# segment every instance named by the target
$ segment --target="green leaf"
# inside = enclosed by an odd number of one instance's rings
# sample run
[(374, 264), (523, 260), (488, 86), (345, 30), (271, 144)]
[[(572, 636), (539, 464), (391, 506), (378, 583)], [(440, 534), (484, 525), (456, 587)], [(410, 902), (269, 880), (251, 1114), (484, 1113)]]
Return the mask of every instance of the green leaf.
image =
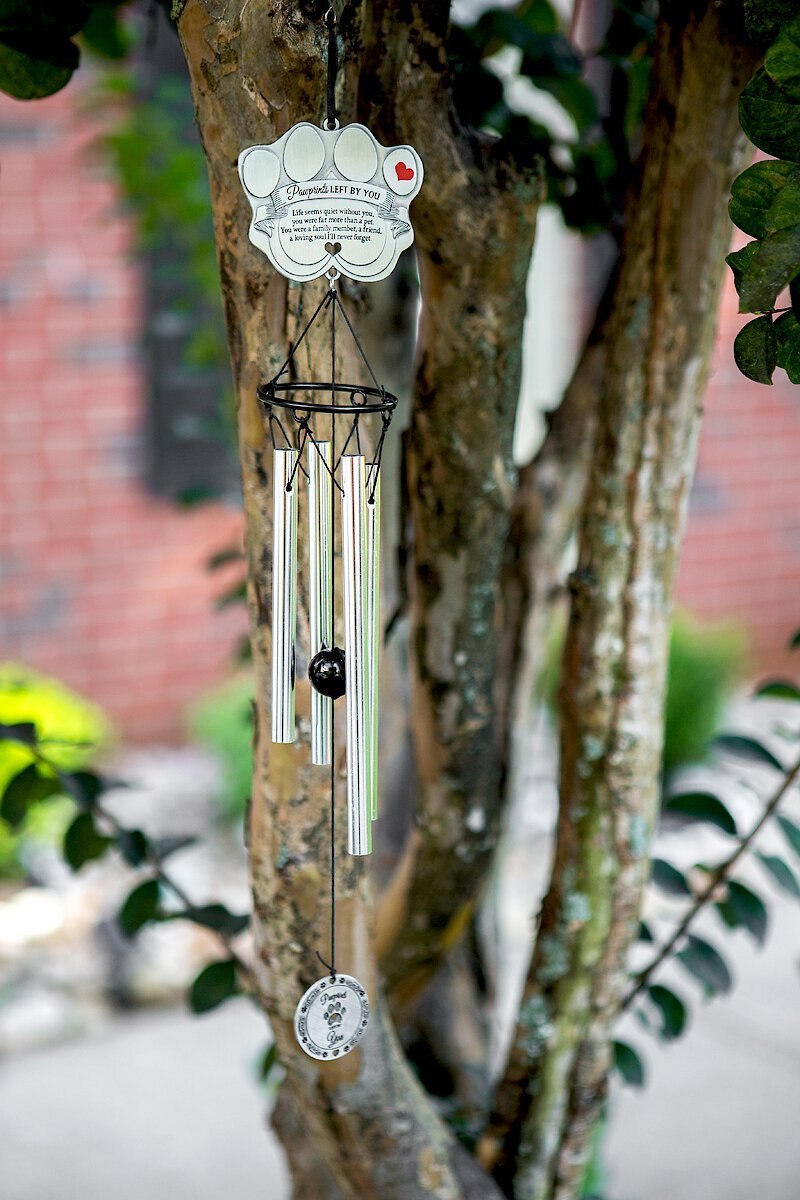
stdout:
[(751, 737), (731, 734), (721, 734), (713, 739), (712, 745), (715, 749), (731, 753), (754, 763), (770, 766), (782, 772), (784, 771), (784, 767), (780, 760), (760, 742)]
[(31, 722), (20, 722), (12, 724), (0, 723), (0, 741), (13, 741), (31, 747), (36, 747), (38, 737), (35, 724)]
[(686, 896), (691, 896), (692, 892), (683, 873), (667, 861), (655, 857), (652, 862), (652, 882), (661, 890), (671, 895)]
[(150, 849), (149, 841), (145, 834), (139, 829), (123, 829), (118, 830), (115, 839), (124, 860), (133, 867), (138, 867), (147, 860)]
[(79, 48), (69, 39), (44, 38), (3, 32), (0, 42), (0, 90), (18, 99), (27, 100), (48, 96), (62, 89), (69, 81), (79, 62)]
[(159, 907), (160, 893), (160, 887), (157, 879), (148, 879), (134, 888), (125, 901), (119, 913), (118, 921), (123, 932), (128, 938), (134, 936), (146, 923), (159, 919), (160, 915)]
[(765, 217), (766, 230), (767, 234), (773, 233), (796, 226), (800, 223), (800, 169), (795, 167), (793, 173), (788, 177), (784, 186), (776, 195)]
[(784, 84), (800, 76), (800, 19), (796, 19), (783, 26), (777, 38), (766, 54), (764, 62), (765, 71), (776, 84)]
[(782, 24), (796, 14), (796, 0), (744, 0), (745, 25), (748, 36), (762, 45), (772, 42), (778, 34)]
[(729, 880), (727, 886), (727, 894), (724, 900), (715, 902), (715, 906), (725, 923), (732, 928), (745, 927), (760, 945), (764, 943), (768, 925), (768, 914), (767, 909), (760, 897), (749, 888), (737, 881)]
[(709, 942), (693, 935), (687, 935), (687, 944), (675, 957), (701, 983), (707, 996), (729, 992), (732, 986), (732, 977), (725, 961), (716, 949)]
[(93, 815), (89, 812), (80, 812), (74, 819), (64, 835), (63, 848), (64, 857), (73, 870), (77, 870), (87, 862), (101, 857), (112, 843), (113, 839), (101, 833), (97, 828)]
[(800, 80), (794, 79), (783, 85), (777, 84), (763, 68), (757, 72), (741, 94), (739, 105), (740, 122), (744, 131), (753, 143), (768, 154), (795, 162), (800, 162)]
[(558, 76), (552, 77), (535, 76), (533, 82), (539, 87), (553, 96), (573, 121), (579, 136), (592, 127), (598, 120), (597, 102), (594, 93), (580, 78)]
[(106, 59), (117, 60), (123, 59), (131, 48), (132, 38), (118, 16), (115, 5), (115, 0), (109, 0), (105, 3), (96, 3), (81, 31), (81, 37), (86, 46), (95, 53)]
[(761, 312), (773, 308), (778, 295), (800, 271), (800, 224), (796, 224), (767, 235), (763, 240), (747, 245), (742, 250), (728, 254), (726, 261), (733, 271), (735, 284), (740, 298), (739, 311), (744, 312)]
[(209, 556), (206, 562), (206, 569), (212, 571), (228, 565), (233, 562), (242, 562), (244, 555), (241, 546), (234, 544), (216, 552)]
[(58, 780), (54, 777), (43, 774), (36, 763), (31, 763), (14, 776), (7, 785), (0, 801), (0, 816), (13, 828), (19, 826), (24, 820), (30, 807), (35, 803), (54, 795), (61, 794), (63, 790)]
[(212, 963), (202, 970), (191, 985), (188, 999), (191, 1010), (197, 1014), (208, 1012), (240, 993), (236, 971), (236, 961), (233, 958)]
[(777, 364), (777, 343), (773, 329), (772, 315), (764, 315), (746, 323), (734, 339), (733, 351), (735, 363), (742, 374), (757, 383), (768, 385), (772, 385), (772, 376)]
[(760, 686), (755, 693), (757, 697), (768, 697), (795, 701), (800, 700), (800, 688), (790, 680), (777, 678), (769, 680)]
[(782, 859), (775, 855), (766, 855), (756, 850), (755, 856), (771, 876), (775, 883), (783, 890), (796, 899), (800, 899), (800, 883), (792, 870)]
[(266, 1081), (277, 1062), (277, 1044), (273, 1041), (267, 1047), (260, 1061), (259, 1068), (259, 1078)]
[(61, 777), (64, 789), (79, 807), (91, 811), (99, 797), (106, 791), (106, 783), (96, 772), (85, 770), (70, 772), (62, 772)]
[(665, 813), (681, 815), (697, 821), (703, 821), (714, 825), (725, 833), (736, 836), (737, 832), (735, 821), (725, 804), (714, 795), (706, 792), (693, 792), (673, 795), (668, 798), (663, 807)]
[(637, 938), (640, 942), (651, 944), (654, 942), (654, 938), (648, 922), (641, 921), (639, 927)]
[(645, 1086), (645, 1072), (641, 1059), (635, 1050), (628, 1044), (614, 1039), (612, 1043), (614, 1068), (626, 1084), (637, 1087)]
[(25, 34), (44, 40), (55, 38), (69, 38), (78, 32), (87, 19), (91, 0), (63, 0), (33, 3), (28, 0), (0, 0), (0, 37), (9, 34)]
[(180, 912), (175, 915), (227, 936), (234, 937), (246, 929), (250, 921), (250, 914), (233, 914), (221, 903), (208, 904), (210, 905), (191, 907)]
[(760, 241), (751, 241), (739, 250), (728, 254), (725, 260), (727, 264), (731, 269), (734, 277), (734, 282), (738, 295), (748, 273), (754, 271), (756, 258), (761, 244)]
[(794, 312), (786, 312), (779, 317), (773, 326), (777, 347), (777, 364), (785, 370), (791, 382), (800, 384), (800, 326)]
[(510, 9), (489, 9), (482, 15), (470, 32), (479, 45), (483, 45), (485, 52), (491, 53), (502, 44), (515, 46), (521, 50), (523, 55), (521, 73), (530, 76), (550, 77), (554, 76), (579, 77), (582, 70), (582, 60), (569, 40), (560, 33), (541, 33), (530, 23)]
[(217, 611), (221, 611), (229, 607), (245, 602), (247, 597), (247, 585), (245, 581), (241, 581), (236, 583), (227, 590), (223, 592), (215, 598), (214, 604)]
[[(767, 224), (767, 214), (788, 180), (798, 175), (798, 168), (792, 163), (775, 160), (758, 162), (740, 174), (733, 182), (729, 207), (729, 214), (733, 223), (745, 233), (755, 238), (762, 238), (770, 231)], [(799, 215), (792, 224), (800, 219)]]
[(777, 817), (777, 822), (789, 845), (796, 855), (800, 856), (800, 827), (787, 817), (780, 814)]
[(686, 1006), (679, 996), (669, 989), (660, 985), (653, 985), (648, 988), (649, 998), (659, 1010), (661, 1015), (661, 1025), (658, 1034), (665, 1040), (671, 1040), (680, 1036), (686, 1027), (687, 1019), (687, 1011)]

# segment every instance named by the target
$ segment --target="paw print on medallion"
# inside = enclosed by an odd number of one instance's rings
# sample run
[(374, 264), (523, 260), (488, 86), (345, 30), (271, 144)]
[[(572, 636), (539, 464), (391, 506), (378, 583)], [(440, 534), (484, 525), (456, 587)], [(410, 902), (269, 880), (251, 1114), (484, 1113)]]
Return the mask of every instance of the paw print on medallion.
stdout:
[(331, 1001), (328, 1005), (324, 1012), (324, 1017), (328, 1024), (329, 1029), (334, 1029), (340, 1025), (343, 1019), (343, 1010), (340, 1001)]
[(288, 277), (302, 282), (334, 271), (362, 281), (378, 280), (391, 273), (401, 252), (414, 242), (408, 207), (422, 185), (423, 165), (417, 153), (409, 146), (384, 148), (364, 126), (355, 123), (336, 130), (319, 129), (308, 123), (300, 123), (270, 145), (250, 147), (239, 156), (239, 175), (252, 209), (250, 240)]

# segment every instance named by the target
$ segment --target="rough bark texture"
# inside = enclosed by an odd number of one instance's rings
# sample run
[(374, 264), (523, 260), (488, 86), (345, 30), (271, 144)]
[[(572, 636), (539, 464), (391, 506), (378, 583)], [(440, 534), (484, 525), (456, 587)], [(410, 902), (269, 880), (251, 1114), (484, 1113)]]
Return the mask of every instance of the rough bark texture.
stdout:
[(641, 181), (632, 200), (614, 306), (605, 340), (605, 365), (599, 399), (598, 434), (581, 522), (579, 561), (571, 582), (572, 605), (562, 676), (560, 810), (554, 866), (506, 1075), (498, 1090), (492, 1136), (483, 1144), (487, 1161), (499, 1152), (496, 1176), (520, 1200), (573, 1197), (585, 1167), (591, 1132), (604, 1098), (610, 1030), (624, 988), (626, 955), (636, 931), (659, 792), (665, 664), (673, 583), (712, 340), (722, 258), (730, 235), (724, 198), (740, 165), (745, 144), (737, 121), (737, 96), (752, 69), (752, 60), (731, 41), (719, 5), (703, 4), (671, 11), (660, 27)]
[[(340, 838), (337, 916), (338, 960), (366, 984), (374, 1005), (370, 1028), (360, 1050), (336, 1064), (315, 1064), (296, 1049), (290, 1026), (297, 998), (320, 972), (314, 951), (327, 945), (327, 790), (324, 773), (311, 770), (305, 736), (294, 746), (272, 746), (265, 703), (269, 657), (269, 453), (254, 390), (274, 372), (320, 294), (319, 287), (296, 288), (275, 275), (247, 239), (249, 217), (234, 166), (242, 146), (278, 137), (297, 120), (320, 117), (324, 91), (324, 28), (288, 5), (218, 0), (189, 0), (180, 13), (179, 30), (191, 73), (199, 124), (208, 161), (221, 276), (239, 406), (240, 445), (248, 536), (250, 603), (257, 684), (256, 764), (249, 827), (260, 995), (274, 1029), (291, 1096), (281, 1109), (279, 1126), (296, 1130), (292, 1114), (302, 1113), (317, 1155), (343, 1195), (366, 1197), (492, 1197), (496, 1187), (456, 1145), (410, 1071), (382, 1008), (373, 942), (369, 889), (362, 865), (346, 856)], [(361, 30), (351, 25), (349, 36), (380, 62), (384, 78), (392, 63), (392, 104), (370, 95), (359, 99), (386, 140), (413, 141), (428, 165), (426, 187), (414, 210), (427, 307), (420, 373), (427, 397), (412, 436), (415, 480), (432, 468), (424, 503), (456, 539), (457, 506), (439, 454), (456, 470), (457, 492), (467, 509), (460, 532), (463, 590), (444, 603), (436, 635), (458, 650), (445, 624), (470, 620), (478, 592), (490, 626), (491, 591), (465, 555), (483, 554), (481, 539), (491, 537), (493, 554), (503, 540), (512, 496), (508, 458), (518, 384), (524, 285), (539, 187), (536, 177), (512, 191), (504, 187), (503, 167), (458, 130), (444, 101), (442, 42), (416, 9), (403, 14), (404, 42), (385, 36), (397, 13), (364, 8)], [(443, 711), (429, 701), (424, 684), (417, 693), (434, 726), (425, 736), (446, 745), (467, 723), (457, 702), (463, 676), (452, 673), (439, 687), (453, 698)], [(421, 912), (435, 909), (437, 888), (450, 888), (443, 909), (470, 894), (472, 867), (462, 865), (457, 891), (446, 877), (430, 878), (427, 897), (413, 890)], [(421, 621), (434, 601), (436, 540), (443, 536), (435, 530), (415, 534), (415, 548), (429, 577)], [(485, 253), (493, 215), (503, 235), (501, 296), (493, 292)], [(433, 750), (419, 756), (435, 813), (442, 810), (441, 779), (429, 763)], [(478, 638), (475, 669), (491, 688), (491, 657)], [(351, 64), (345, 64), (344, 117), (356, 116)], [(466, 785), (463, 774), (442, 789), (463, 808)], [(439, 926), (423, 930), (439, 954), (447, 947)], [(307, 685), (298, 687), (299, 728), (308, 712)], [(478, 708), (482, 728), (491, 727), (491, 708), (483, 698)], [(292, 1156), (301, 1179), (309, 1167), (293, 1147)], [(445, 850), (453, 848), (454, 834), (442, 818)], [(437, 836), (434, 819), (430, 830), (413, 841), (420, 846)], [(311, 372), (322, 349), (311, 345), (307, 365)], [(495, 806), (500, 796), (496, 758), (492, 778)], [(507, 427), (498, 440), (494, 417), (501, 417)], [(377, 81), (380, 73), (363, 70), (363, 80)], [(491, 208), (493, 195), (509, 198)], [(469, 339), (482, 346), (475, 358)], [(468, 437), (456, 447), (460, 427)], [(428, 944), (416, 954), (429, 958)]]
[(416, 828), (403, 874), (405, 888), (391, 892), (397, 940), (384, 965), (395, 1002), (413, 1000), (468, 923), (500, 811), (507, 728), (495, 703), (499, 645), (499, 575), (515, 491), (511, 449), (520, 378), (525, 286), (541, 186), (535, 168), (500, 158), (497, 144), (462, 130), (450, 103), (444, 47), (449, 5), (377, 4), (363, 8), (363, 83), (357, 115), (389, 139), (412, 141), (426, 163), (426, 182), (413, 210), (423, 304), (418, 336), (416, 387), (405, 454), (412, 535), (410, 597), (412, 686), (411, 718), (417, 779)]
[[(519, 381), (525, 282), (541, 188), (532, 165), (502, 159), (499, 145), (462, 130), (451, 107), (444, 50), (448, 8), (444, 3), (374, 3), (338, 9), (346, 46), (341, 89), (342, 119), (363, 119), (386, 142), (412, 142), (426, 163), (426, 183), (413, 208), (423, 302), (412, 413), (406, 448), (410, 573), (411, 723), (416, 771), (416, 822), (375, 919), (365, 865), (347, 857), (339, 821), (338, 963), (365, 983), (374, 1005), (370, 1029), (360, 1048), (338, 1063), (314, 1064), (295, 1047), (291, 1022), (297, 998), (320, 972), (314, 951), (326, 949), (328, 799), (326, 773), (310, 769), (307, 739), (308, 685), (298, 684), (299, 743), (273, 747), (266, 708), (269, 659), (270, 458), (254, 391), (273, 374), (321, 294), (320, 286), (294, 287), (278, 276), (248, 241), (249, 211), (234, 168), (241, 148), (278, 137), (297, 121), (324, 115), (324, 3), (297, 8), (282, 0), (185, 0), (178, 19), (209, 168), (221, 278), (237, 392), (257, 697), (254, 783), (248, 830), (260, 999), (271, 1020), (287, 1079), (275, 1122), (289, 1149), (298, 1194), (328, 1200), (499, 1197), (499, 1186), (457, 1145), (407, 1065), (381, 993), (377, 962), (381, 950), (395, 1011), (417, 998), (440, 960), (468, 928), (501, 811), (514, 681), (542, 619), (584, 485), (599, 393), (599, 437), (585, 509), (564, 687), (563, 790), (557, 861), (507, 1077), (499, 1092), (495, 1125), (484, 1145), (504, 1188), (521, 1196), (573, 1196), (605, 1074), (607, 1041), (642, 885), (660, 751), (660, 710), (670, 589), (727, 231), (723, 205), (735, 157), (739, 57), (723, 39), (712, 8), (697, 22), (683, 3), (670, 13), (659, 47), (659, 93), (651, 111), (648, 159), (628, 235), (613, 317), (601, 344), (590, 346), (538, 462), (517, 492), (510, 452)], [(342, 286), (353, 312), (367, 304), (363, 289)], [(312, 342), (306, 367), (321, 366)]]

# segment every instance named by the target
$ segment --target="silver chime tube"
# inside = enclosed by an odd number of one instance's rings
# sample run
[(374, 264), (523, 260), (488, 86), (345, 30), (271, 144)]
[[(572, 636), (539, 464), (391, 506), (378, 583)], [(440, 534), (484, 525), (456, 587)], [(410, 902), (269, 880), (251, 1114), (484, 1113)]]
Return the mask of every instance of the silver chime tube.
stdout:
[[(331, 446), (329, 441), (316, 442), (309, 440), (308, 447), (309, 543), (309, 601), (310, 657), (333, 646), (333, 549), (331, 540), (332, 526), (332, 497)], [(331, 764), (333, 724), (333, 700), (311, 688), (311, 761), (318, 766)]]
[(365, 525), (366, 493), (365, 460), (364, 455), (343, 455), (341, 459), (342, 513), (342, 558), (346, 670), (348, 849), (353, 856), (371, 853), (371, 820), (369, 806), (367, 768), (367, 705), (365, 660), (368, 652), (365, 642)]
[(367, 474), (366, 497), (366, 538), (365, 660), (367, 707), (367, 779), (369, 811), (372, 821), (378, 817), (378, 721), (380, 625), (380, 479), (379, 464), (372, 463)]
[(278, 743), (292, 743), (295, 739), (295, 662), (297, 577), (296, 564), (297, 529), (297, 479), (293, 476), (298, 452), (291, 448), (276, 448), (273, 453), (273, 552), (272, 661), (272, 741)]

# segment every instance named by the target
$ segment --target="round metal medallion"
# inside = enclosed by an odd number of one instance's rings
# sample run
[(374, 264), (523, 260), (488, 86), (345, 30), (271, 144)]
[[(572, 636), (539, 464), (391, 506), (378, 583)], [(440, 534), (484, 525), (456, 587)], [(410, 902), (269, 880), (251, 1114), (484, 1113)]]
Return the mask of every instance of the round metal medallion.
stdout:
[(334, 979), (329, 975), (313, 984), (306, 992), (297, 1005), (294, 1022), (295, 1035), (300, 1046), (310, 1057), (320, 1060), (329, 1060), (343, 1056), (353, 1049), (363, 1037), (369, 1018), (369, 1004), (366, 991), (356, 979), (348, 975), (337, 974)]

